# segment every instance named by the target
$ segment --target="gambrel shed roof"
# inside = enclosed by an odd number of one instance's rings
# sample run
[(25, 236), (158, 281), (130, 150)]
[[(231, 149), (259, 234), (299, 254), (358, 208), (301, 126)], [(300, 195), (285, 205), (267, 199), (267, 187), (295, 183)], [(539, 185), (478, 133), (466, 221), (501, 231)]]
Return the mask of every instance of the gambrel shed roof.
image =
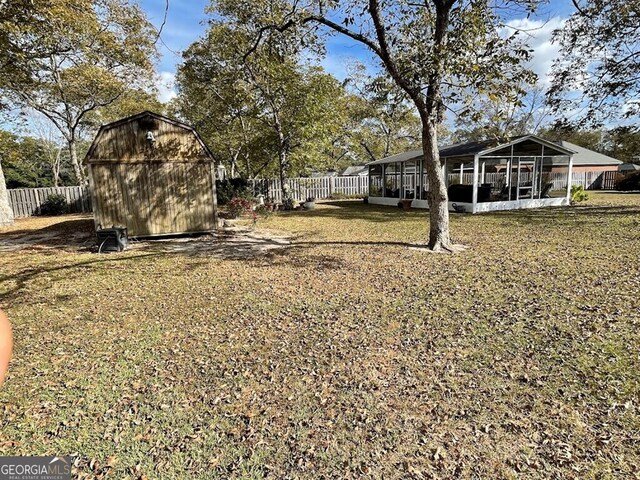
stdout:
[[(84, 160), (84, 164), (99, 163), (136, 163), (153, 161), (160, 162), (214, 162), (214, 157), (194, 128), (184, 123), (149, 111), (144, 112), (101, 126)], [(153, 138), (153, 143), (148, 139), (149, 131)]]

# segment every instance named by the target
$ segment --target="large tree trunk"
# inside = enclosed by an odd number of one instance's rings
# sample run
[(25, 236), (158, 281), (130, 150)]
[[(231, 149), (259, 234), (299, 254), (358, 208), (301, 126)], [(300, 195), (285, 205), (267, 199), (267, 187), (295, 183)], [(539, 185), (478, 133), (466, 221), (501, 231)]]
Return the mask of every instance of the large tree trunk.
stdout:
[(0, 160), (0, 227), (5, 226), (12, 225), (14, 222), (14, 217), (12, 208), (9, 202), (9, 197), (6, 185), (4, 174), (2, 169), (2, 165)]
[(430, 226), (428, 247), (434, 251), (451, 250), (451, 242), (449, 232), (449, 221), (448, 202), (446, 184), (441, 165), (437, 140), (437, 127), (431, 120), (423, 118), (422, 139), (423, 153), (429, 188), (428, 195)]
[(237, 176), (237, 169), (238, 171), (237, 164), (237, 159), (238, 153), (237, 153), (235, 154), (234, 154), (231, 160), (231, 175), (230, 173), (231, 178), (236, 178)]
[(68, 141), (68, 145), (70, 157), (77, 183), (81, 186), (85, 185), (86, 181), (81, 165), (79, 164), (77, 152), (77, 139), (72, 139)]
[(285, 150), (281, 147), (278, 152), (279, 162), (279, 173), (281, 188), (281, 194), (283, 202), (290, 194), (290, 190), (286, 187), (287, 183), (286, 165), (287, 159), (287, 154)]
[(288, 161), (288, 142), (284, 134), (278, 115), (274, 113), (274, 127), (278, 140), (278, 150), (279, 172), (281, 187), (282, 202), (292, 193), (286, 188), (285, 189), (287, 179)]
[(55, 159), (52, 165), (53, 187), (59, 187), (60, 179), (60, 171), (61, 163), (62, 147), (57, 148)]

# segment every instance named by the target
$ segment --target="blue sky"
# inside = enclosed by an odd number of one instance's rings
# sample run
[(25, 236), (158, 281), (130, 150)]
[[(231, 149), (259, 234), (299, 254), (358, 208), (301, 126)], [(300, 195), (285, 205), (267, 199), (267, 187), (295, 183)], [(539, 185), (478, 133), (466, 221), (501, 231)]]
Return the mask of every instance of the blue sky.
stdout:
[[(206, 29), (207, 16), (204, 11), (209, 2), (205, 0), (170, 0), (168, 17), (162, 35), (165, 45), (159, 44), (161, 56), (158, 66), (160, 96), (165, 102), (175, 95), (173, 83), (176, 68), (180, 61), (180, 52), (185, 49), (194, 41), (203, 34)], [(557, 54), (557, 46), (551, 44), (550, 39), (552, 31), (561, 26), (563, 21), (572, 11), (573, 7), (570, 0), (550, 0), (539, 11), (535, 18), (527, 19), (514, 18), (512, 22), (529, 31), (531, 46), (535, 51), (532, 67), (544, 82), (546, 74)], [(327, 44), (327, 56), (322, 62), (325, 69), (340, 79), (346, 78), (348, 64), (356, 60), (367, 63), (370, 56), (365, 47), (342, 36), (333, 36)], [(159, 27), (163, 20), (165, 5), (165, 0), (139, 0), (139, 4), (153, 24)]]
[[(207, 17), (205, 10), (209, 0), (170, 0), (166, 23), (162, 32), (162, 39), (164, 43), (158, 45), (161, 57), (158, 67), (158, 72), (160, 77), (159, 86), (161, 100), (166, 101), (176, 94), (173, 88), (173, 81), (176, 69), (181, 60), (180, 52), (205, 33)], [(347, 67), (349, 63), (356, 59), (366, 64), (370, 55), (366, 48), (360, 44), (340, 36), (330, 37), (327, 43), (327, 55), (322, 62), (325, 69), (340, 79), (344, 79), (347, 75)], [(165, 0), (138, 0), (139, 5), (146, 13), (150, 21), (159, 28), (164, 18)]]

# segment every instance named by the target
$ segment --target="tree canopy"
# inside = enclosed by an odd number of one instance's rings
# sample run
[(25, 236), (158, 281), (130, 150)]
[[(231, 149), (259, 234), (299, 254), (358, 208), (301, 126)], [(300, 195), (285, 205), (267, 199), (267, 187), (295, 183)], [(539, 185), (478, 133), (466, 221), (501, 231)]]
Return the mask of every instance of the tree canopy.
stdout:
[(634, 118), (640, 116), (640, 0), (574, 0), (576, 11), (568, 20), (563, 28), (554, 34), (561, 47), (561, 55), (553, 67), (553, 83), (549, 93), (549, 98), (560, 118), (561, 123), (582, 126), (600, 127), (610, 120)]
[[(2, 70), (7, 73), (0, 83), (5, 100), (20, 107), (37, 111), (48, 118), (59, 130), (67, 142), (76, 178), (81, 182), (84, 176), (77, 157), (78, 132), (86, 116), (97, 109), (111, 105), (128, 90), (148, 85), (152, 77), (156, 32), (140, 8), (124, 0), (61, 0), (41, 1), (24, 2), (23, 10), (11, 8), (1, 26), (10, 30), (11, 34), (0, 38), (7, 50), (2, 57)], [(15, 16), (19, 21), (14, 24)]]
[(273, 38), (274, 34), (307, 27), (313, 32), (317, 30), (346, 36), (366, 46), (378, 59), (381, 65), (396, 85), (403, 90), (416, 108), (422, 127), (422, 145), (428, 182), (428, 197), (430, 213), (429, 247), (435, 250), (451, 248), (446, 185), (440, 163), (438, 147), (438, 131), (443, 122), (445, 111), (451, 104), (462, 101), (469, 92), (489, 93), (507, 98), (517, 97), (523, 93), (519, 88), (523, 80), (532, 78), (533, 73), (523, 67), (523, 62), (529, 58), (530, 52), (516, 34), (504, 35), (503, 31), (506, 21), (504, 7), (512, 14), (514, 8), (533, 9), (538, 2), (531, 0), (508, 0), (496, 3), (484, 1), (444, 0), (429, 0), (421, 3), (408, 0), (352, 0), (345, 2), (326, 0), (302, 2), (295, 0), (278, 9), (278, 18), (269, 18), (260, 30), (253, 49), (257, 49), (265, 38)]
[(174, 105), (179, 114), (195, 125), (208, 142), (220, 161), (230, 166), (231, 172), (247, 176), (278, 174), (282, 179), (291, 174), (308, 174), (312, 168), (322, 165), (329, 145), (338, 130), (344, 92), (338, 81), (320, 68), (301, 61), (301, 41), (292, 36), (276, 39), (261, 46), (249, 57), (245, 56), (255, 38), (261, 15), (268, 13), (253, 5), (250, 10), (233, 2), (215, 2), (210, 9), (215, 15), (204, 38), (192, 44), (186, 52), (177, 77), (180, 94)]
[(363, 161), (372, 161), (405, 151), (419, 148), (420, 144), (421, 128), (420, 120), (412, 103), (404, 91), (385, 75), (377, 75), (370, 77), (366, 72), (363, 65), (359, 64), (353, 67), (346, 85), (361, 100), (359, 110), (354, 113), (359, 124), (350, 126), (351, 147)]
[(545, 92), (541, 85), (533, 84), (527, 84), (523, 86), (523, 90), (528, 90), (526, 94), (519, 98), (504, 98), (500, 96), (484, 94), (467, 100), (466, 105), (456, 118), (455, 123), (456, 130), (453, 134), (455, 141), (475, 141), (489, 139), (504, 141), (515, 136), (538, 133), (545, 125), (549, 121), (550, 109), (546, 103)]

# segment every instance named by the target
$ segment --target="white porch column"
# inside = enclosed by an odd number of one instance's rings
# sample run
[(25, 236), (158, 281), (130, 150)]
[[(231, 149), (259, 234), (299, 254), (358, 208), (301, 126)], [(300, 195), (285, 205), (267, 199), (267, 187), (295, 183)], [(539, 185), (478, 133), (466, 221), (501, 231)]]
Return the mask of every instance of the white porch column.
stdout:
[(568, 202), (570, 202), (571, 198), (572, 175), (573, 161), (573, 156), (572, 154), (569, 158), (568, 170), (567, 175), (567, 188), (566, 197)]
[(386, 197), (386, 167), (390, 164), (383, 164), (381, 165), (382, 169), (382, 192), (381, 197)]
[(479, 161), (479, 157), (477, 154), (474, 156), (473, 169), (473, 179), (472, 202), (472, 213), (476, 213), (477, 209), (478, 191), (478, 179)]
[(514, 148), (513, 143), (511, 146), (510, 157), (508, 163), (507, 162), (508, 167), (507, 178), (508, 194), (508, 198), (509, 202), (511, 200), (512, 190), (511, 186), (512, 182), (512, 170), (513, 166)]
[(425, 187), (424, 180), (424, 176), (423, 171), (424, 167), (423, 163), (423, 157), (421, 157), (417, 165), (417, 170), (418, 170), (416, 174), (418, 179), (419, 191), (419, 195), (416, 195), (416, 199), (422, 199), (423, 197), (424, 196), (426, 200), (426, 195), (424, 195), (424, 188)]
[(516, 200), (519, 200), (520, 191), (521, 177), (521, 172), (520, 174), (521, 168), (521, 157), (516, 157), (518, 158), (517, 163), (517, 179), (516, 196)]
[(465, 163), (461, 163), (460, 166), (460, 168), (459, 181), (461, 185), (463, 182), (464, 164)]
[[(541, 150), (540, 165), (538, 171), (538, 194), (537, 198), (541, 198), (541, 195), (543, 186), (543, 182), (542, 178), (543, 176), (543, 168), (544, 156), (545, 152), (544, 145), (542, 145)], [(534, 166), (534, 171), (536, 170), (535, 167), (535, 163)], [(535, 177), (534, 175), (534, 179), (535, 181)], [(534, 198), (533, 195), (532, 198)]]
[(442, 168), (443, 176), (445, 180), (445, 185), (448, 189), (449, 184), (449, 181), (447, 171), (447, 158), (445, 158), (443, 163)]

